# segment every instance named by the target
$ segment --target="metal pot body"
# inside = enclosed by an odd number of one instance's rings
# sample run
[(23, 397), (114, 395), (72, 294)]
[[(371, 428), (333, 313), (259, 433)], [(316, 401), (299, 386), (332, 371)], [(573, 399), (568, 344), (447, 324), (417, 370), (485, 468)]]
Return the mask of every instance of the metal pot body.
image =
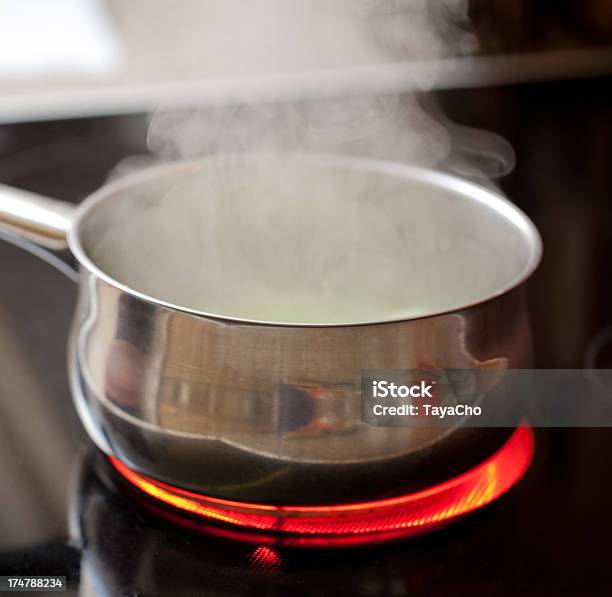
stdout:
[(334, 325), (291, 325), (254, 322), (208, 315), (169, 305), (135, 292), (97, 270), (84, 253), (78, 237), (89, 212), (134, 183), (127, 179), (100, 191), (73, 214), (45, 229), (45, 209), (58, 213), (57, 206), (20, 195), (4, 225), (41, 244), (56, 248), (66, 227), (71, 248), (80, 265), (79, 299), (70, 335), (69, 374), (77, 409), (87, 430), (98, 446), (135, 470), (174, 485), (218, 497), (242, 501), (289, 504), (360, 501), (422, 487), (465, 470), (488, 455), (508, 437), (510, 429), (462, 428), (454, 429), (369, 426), (361, 421), (361, 373), (363, 369), (470, 368), (496, 363), (508, 368), (525, 368), (531, 364), (531, 347), (524, 283), (539, 259), (539, 239), (534, 229), (527, 228), (531, 250), (524, 276), (511, 288), (456, 311), (395, 321)]
[(413, 489), (462, 470), (485, 458), (507, 436), (507, 429), (466, 428), (453, 430), (376, 427), (361, 423), (361, 369), (426, 367), (465, 368), (503, 356), (511, 367), (522, 368), (530, 365), (531, 350), (524, 288), (518, 288), (487, 303), (460, 312), (411, 321), (338, 328), (283, 327), (221, 322), (180, 312), (133, 298), (84, 271), (77, 311), (71, 335), (70, 365), (72, 388), (83, 421), (98, 445), (136, 470), (181, 487), (236, 500), (281, 503), (329, 502), (361, 499)]

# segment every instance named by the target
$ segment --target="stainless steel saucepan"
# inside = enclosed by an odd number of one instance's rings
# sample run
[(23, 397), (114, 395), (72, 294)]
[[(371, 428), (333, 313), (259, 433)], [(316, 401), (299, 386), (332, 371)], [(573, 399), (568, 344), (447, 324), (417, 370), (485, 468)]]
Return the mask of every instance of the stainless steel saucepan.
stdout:
[(386, 162), (324, 155), (242, 155), (154, 167), (105, 185), (77, 207), (7, 187), (0, 187), (0, 228), (54, 252), (67, 248), (78, 264), (81, 290), (69, 342), (69, 372), (72, 391), (82, 421), (96, 444), (134, 469), (177, 486), (229, 499), (290, 504), (361, 500), (416, 488), (468, 468), (504, 441), (509, 429), (376, 428), (360, 422), (360, 380), (362, 368), (430, 368), (527, 367), (532, 357), (524, 285), (540, 261), (541, 243), (535, 227), (518, 208), (494, 192), (441, 173)]

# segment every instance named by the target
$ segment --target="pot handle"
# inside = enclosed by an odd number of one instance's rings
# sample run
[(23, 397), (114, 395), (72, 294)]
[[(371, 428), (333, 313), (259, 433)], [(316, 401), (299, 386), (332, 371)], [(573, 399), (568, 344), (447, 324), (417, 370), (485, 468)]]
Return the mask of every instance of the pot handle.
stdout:
[(4, 185), (0, 185), (0, 237), (25, 249), (49, 262), (70, 278), (75, 280), (79, 277), (74, 265), (74, 260), (68, 250), (67, 234), (72, 224), (76, 208), (74, 204), (48, 198), (38, 194)]

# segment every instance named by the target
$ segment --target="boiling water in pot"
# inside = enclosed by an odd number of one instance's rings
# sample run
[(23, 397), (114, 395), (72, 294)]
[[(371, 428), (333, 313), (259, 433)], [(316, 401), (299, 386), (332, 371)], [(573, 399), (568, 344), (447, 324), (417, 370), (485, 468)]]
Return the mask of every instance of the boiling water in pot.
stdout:
[(519, 254), (508, 256), (508, 248), (518, 233), (508, 221), (506, 228), (487, 226), (487, 220), (499, 219), (501, 214), (478, 208), (477, 201), (432, 186), (418, 177), (408, 178), (353, 167), (349, 161), (270, 158), (217, 160), (159, 179), (141, 182), (131, 194), (97, 207), (84, 226), (84, 246), (90, 258), (103, 271), (133, 290), (181, 307), (227, 317), (283, 323), (312, 324), (340, 324), (413, 317), (468, 305), (508, 286), (520, 274), (528, 256)]

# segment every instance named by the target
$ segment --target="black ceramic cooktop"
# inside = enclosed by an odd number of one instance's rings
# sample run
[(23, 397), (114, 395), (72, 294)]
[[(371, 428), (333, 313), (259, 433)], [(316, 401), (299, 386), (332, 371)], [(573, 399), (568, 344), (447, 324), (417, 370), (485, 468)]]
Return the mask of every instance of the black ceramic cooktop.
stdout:
[[(65, 341), (76, 294), (73, 284), (36, 258), (2, 242), (0, 252), (0, 574), (67, 575), (69, 595), (117, 595), (408, 596), (583, 596), (612, 594), (612, 568), (609, 564), (612, 529), (612, 484), (609, 464), (612, 451), (612, 429), (537, 430), (535, 462), (522, 482), (498, 502), (465, 519), (431, 535), (368, 548), (300, 551), (267, 544), (237, 542), (173, 523), (144, 507), (122, 488), (98, 452), (88, 442), (72, 408), (65, 372)], [(542, 367), (581, 367), (587, 354), (597, 354), (601, 367), (612, 363), (606, 342), (607, 326), (612, 325), (612, 252), (610, 151), (612, 142), (611, 92), (609, 80), (565, 83), (450, 93), (439, 97), (448, 112), (458, 120), (500, 132), (511, 140), (519, 157), (515, 172), (503, 183), (511, 197), (528, 212), (541, 229), (546, 250), (544, 262), (531, 287), (533, 320), (538, 362)], [(110, 167), (122, 156), (143, 151), (145, 119), (129, 118), (15, 126), (0, 129), (0, 180), (70, 200), (78, 200), (100, 184)]]

